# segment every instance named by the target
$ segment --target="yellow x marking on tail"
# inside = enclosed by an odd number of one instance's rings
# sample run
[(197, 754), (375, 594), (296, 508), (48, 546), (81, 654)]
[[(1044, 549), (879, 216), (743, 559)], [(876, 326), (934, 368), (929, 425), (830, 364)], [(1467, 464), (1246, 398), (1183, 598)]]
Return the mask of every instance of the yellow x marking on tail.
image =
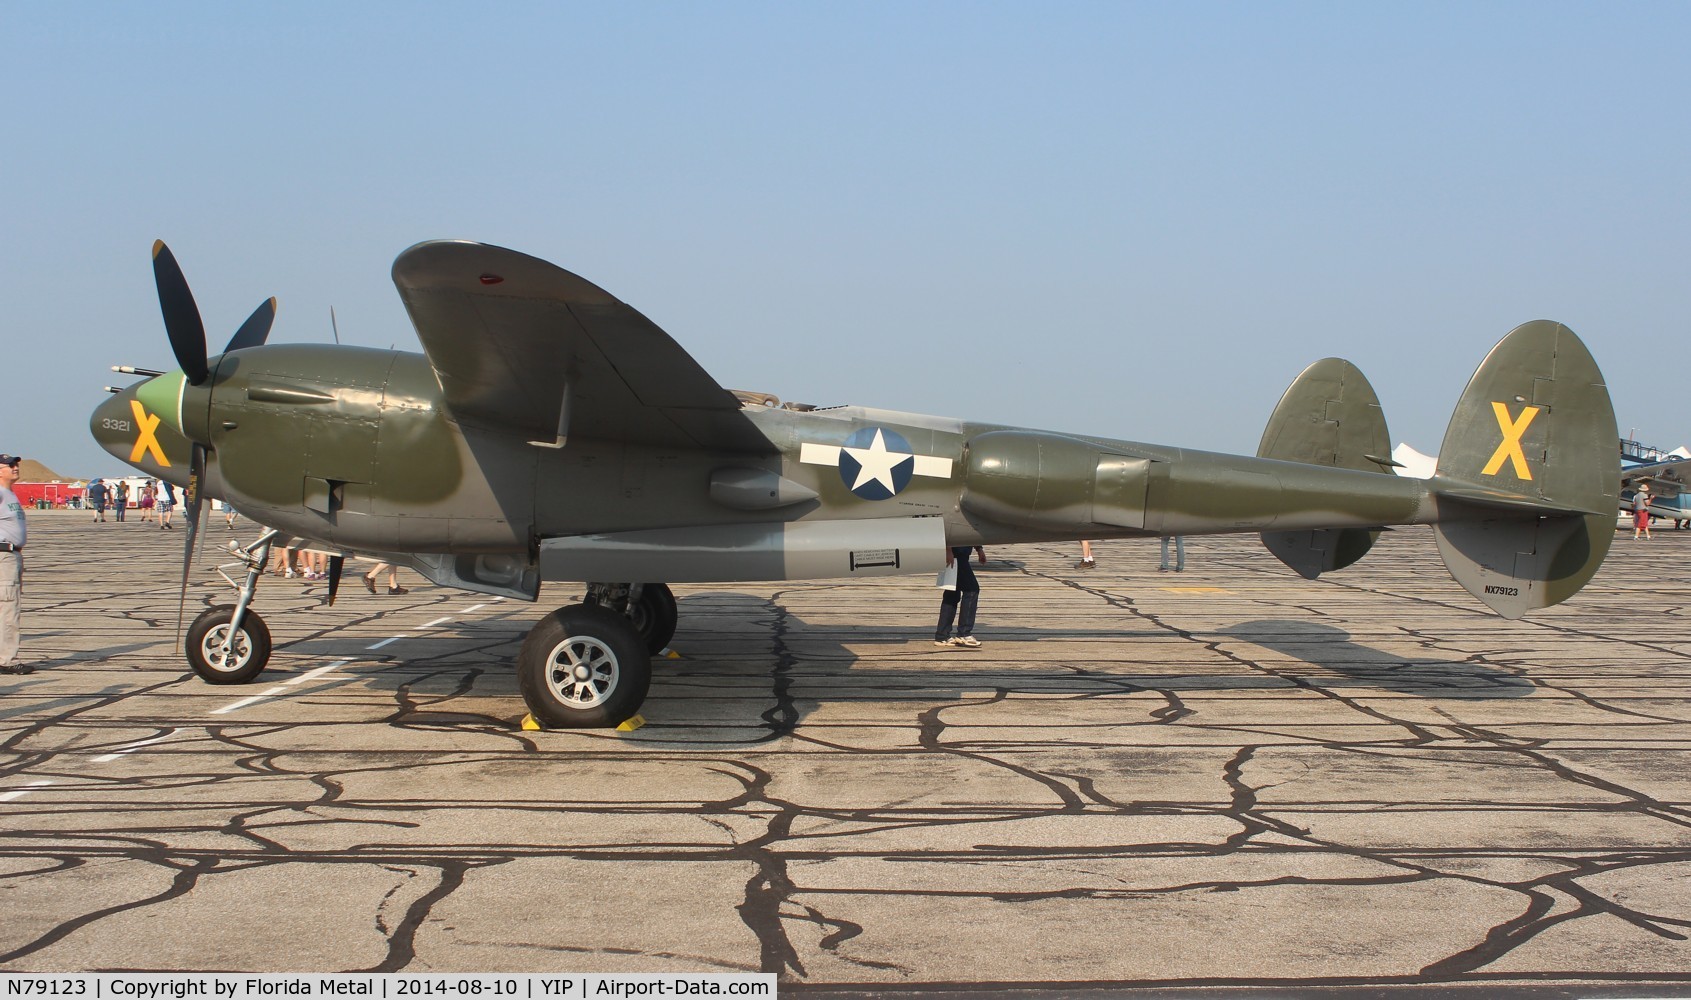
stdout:
[(1532, 478), (1521, 444), (1521, 437), (1541, 408), (1533, 405), (1524, 407), (1518, 419), (1511, 419), (1504, 403), (1493, 401), (1492, 405), (1503, 439), (1480, 474), (1489, 476), (1497, 474), (1506, 459), (1512, 464), (1514, 475), (1529, 482)]
[(130, 464), (139, 462), (144, 454), (150, 454), (163, 468), (171, 465), (155, 435), (161, 420), (160, 416), (147, 414), (140, 401), (131, 399), (131, 406), (139, 430), (138, 437), (129, 459)]

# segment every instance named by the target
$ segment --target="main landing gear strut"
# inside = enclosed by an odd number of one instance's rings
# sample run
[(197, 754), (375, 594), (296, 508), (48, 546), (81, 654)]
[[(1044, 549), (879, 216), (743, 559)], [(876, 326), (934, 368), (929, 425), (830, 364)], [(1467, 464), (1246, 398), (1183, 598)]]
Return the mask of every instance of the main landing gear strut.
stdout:
[(543, 618), (530, 632), (518, 656), (519, 688), (533, 716), (548, 728), (580, 728), (614, 726), (635, 715), (647, 694), (651, 677), (651, 657), (664, 649), (675, 632), (678, 607), (670, 589), (662, 583), (632, 584), (591, 583), (582, 603), (562, 608)]
[(266, 531), (252, 544), (243, 548), (230, 546), (246, 569), (244, 582), (237, 585), (239, 593), (236, 604), (212, 606), (196, 617), (187, 630), (185, 652), (191, 670), (211, 684), (238, 684), (250, 681), (263, 671), (271, 655), (272, 643), (269, 631), (261, 617), (250, 609), (259, 577), (266, 566), (272, 542), (281, 534), (274, 529)]

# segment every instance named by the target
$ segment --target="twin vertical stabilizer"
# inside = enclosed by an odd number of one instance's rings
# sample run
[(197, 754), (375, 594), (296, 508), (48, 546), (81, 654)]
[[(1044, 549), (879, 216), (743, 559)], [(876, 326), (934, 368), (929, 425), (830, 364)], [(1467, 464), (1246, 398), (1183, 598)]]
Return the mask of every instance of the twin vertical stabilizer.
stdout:
[[(1458, 402), (1440, 452), (1435, 476), (1427, 482), (1431, 521), (1445, 565), (1458, 582), (1493, 610), (1511, 619), (1570, 598), (1596, 573), (1613, 540), (1619, 480), (1616, 422), (1606, 385), (1591, 353), (1571, 330), (1552, 321), (1532, 321), (1509, 332), (1481, 363)], [(1258, 456), (1322, 466), (1374, 471), (1391, 467), (1389, 436), (1376, 394), (1360, 371), (1348, 362), (1329, 357), (1307, 368), (1282, 397), (1264, 434)], [(1263, 532), (1264, 545), (1307, 579), (1353, 563), (1368, 551), (1379, 532), (1361, 528)]]

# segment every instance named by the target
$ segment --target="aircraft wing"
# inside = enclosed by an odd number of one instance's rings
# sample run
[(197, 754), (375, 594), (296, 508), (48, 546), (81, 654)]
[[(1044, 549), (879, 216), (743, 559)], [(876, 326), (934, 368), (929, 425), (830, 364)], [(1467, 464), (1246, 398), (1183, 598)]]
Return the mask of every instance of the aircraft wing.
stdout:
[(1651, 492), (1659, 498), (1672, 498), (1686, 491), (1687, 483), (1691, 478), (1691, 459), (1672, 459), (1662, 462), (1621, 468), (1622, 490), (1633, 490), (1641, 483), (1649, 483)]
[(391, 273), (455, 419), (516, 432), (538, 443), (557, 444), (566, 436), (662, 446), (771, 453), (778, 450), (742, 412), (739, 399), (722, 387), (658, 326), (593, 283), (543, 260), (504, 248), (464, 241), (430, 241), (409, 248), (396, 259)]

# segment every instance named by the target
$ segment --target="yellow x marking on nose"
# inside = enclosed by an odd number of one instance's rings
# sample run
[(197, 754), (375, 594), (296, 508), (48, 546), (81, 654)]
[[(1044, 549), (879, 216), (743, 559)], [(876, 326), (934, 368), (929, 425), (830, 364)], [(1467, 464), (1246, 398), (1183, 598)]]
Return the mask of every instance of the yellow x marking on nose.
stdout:
[(1522, 480), (1530, 481), (1532, 477), (1521, 444), (1521, 437), (1541, 408), (1533, 405), (1524, 407), (1518, 419), (1511, 419), (1504, 403), (1493, 401), (1492, 405), (1503, 439), (1480, 474), (1489, 476), (1497, 474), (1506, 459), (1511, 462), (1514, 474)]
[(161, 421), (160, 417), (156, 415), (149, 416), (139, 400), (131, 399), (131, 405), (139, 431), (138, 437), (129, 459), (132, 464), (141, 460), (143, 454), (150, 454), (162, 467), (169, 467), (170, 463), (156, 437), (156, 431)]

